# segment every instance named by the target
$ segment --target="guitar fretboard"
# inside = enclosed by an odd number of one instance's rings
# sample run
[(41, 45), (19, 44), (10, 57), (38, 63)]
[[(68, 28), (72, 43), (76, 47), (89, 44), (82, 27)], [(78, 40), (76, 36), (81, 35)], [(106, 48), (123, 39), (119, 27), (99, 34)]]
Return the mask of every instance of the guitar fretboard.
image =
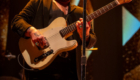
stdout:
[[(96, 18), (100, 16), (110, 10), (114, 8), (119, 5), (117, 2), (118, 1), (114, 1), (112, 2), (97, 10), (93, 13), (92, 13), (87, 16), (86, 15), (86, 20), (87, 22), (91, 21), (91, 20)], [(76, 22), (75, 22), (71, 24), (65, 28), (60, 31), (60, 32), (62, 36), (63, 37), (72, 32), (76, 30)]]

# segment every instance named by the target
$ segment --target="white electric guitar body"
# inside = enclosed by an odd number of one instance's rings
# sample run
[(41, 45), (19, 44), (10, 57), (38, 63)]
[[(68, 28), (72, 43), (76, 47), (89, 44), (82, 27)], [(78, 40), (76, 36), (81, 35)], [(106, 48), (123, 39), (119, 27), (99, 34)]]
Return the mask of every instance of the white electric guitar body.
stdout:
[[(27, 39), (21, 38), (19, 41), (19, 47), (22, 54), (26, 62), (31, 68), (35, 69), (39, 69), (39, 70), (43, 69), (49, 65), (50, 65), (53, 60), (55, 59), (58, 54), (62, 52), (71, 50), (77, 47), (77, 45), (78, 45), (76, 40), (72, 40), (68, 41), (65, 39), (70, 36), (75, 29), (76, 31), (76, 23), (70, 24), (72, 25), (67, 26), (66, 23), (65, 19), (61, 17), (55, 19), (49, 26), (43, 29), (39, 29), (39, 30), (44, 36), (49, 44), (50, 45), (46, 48), (42, 50), (39, 50), (36, 45), (34, 45), (31, 39)], [(87, 16), (86, 19), (88, 22), (96, 18), (110, 10), (117, 6), (121, 4), (130, 2), (132, 0), (116, 0), (99, 9), (93, 13)]]
[[(31, 39), (27, 39), (21, 38), (19, 42), (20, 50), (27, 64), (31, 67), (35, 69), (42, 69), (49, 65), (55, 58), (58, 54), (64, 51), (68, 51), (73, 49), (77, 47), (77, 45), (78, 45), (76, 40), (67, 41), (64, 36), (63, 38), (60, 33), (60, 30), (64, 28), (65, 26), (66, 28), (66, 23), (64, 18), (60, 17), (56, 19), (49, 25), (49, 26), (43, 29), (38, 30), (46, 37), (49, 44), (49, 47), (45, 49), (41, 50), (38, 49), (34, 44)], [(42, 60), (41, 58), (39, 62), (35, 62), (35, 59), (39, 57), (40, 56), (42, 55)], [(50, 51), (52, 50), (52, 53), (48, 54), (44, 54), (45, 53), (49, 52)], [(43, 53), (44, 55), (48, 55), (43, 58)]]

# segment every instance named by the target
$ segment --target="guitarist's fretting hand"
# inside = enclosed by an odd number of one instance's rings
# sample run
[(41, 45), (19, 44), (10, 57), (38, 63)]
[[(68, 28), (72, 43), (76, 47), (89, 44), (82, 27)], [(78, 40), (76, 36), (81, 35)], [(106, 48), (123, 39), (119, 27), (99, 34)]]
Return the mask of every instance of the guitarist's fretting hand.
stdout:
[[(81, 39), (83, 38), (83, 18), (80, 18), (79, 21), (76, 22), (77, 31)], [(86, 22), (86, 40), (90, 39), (89, 38), (89, 34), (91, 26), (90, 27), (90, 22)]]
[(46, 42), (47, 43), (46, 39), (44, 37), (36, 28), (32, 27), (30, 27), (25, 34), (26, 37), (30, 37), (35, 45), (40, 49), (42, 49), (46, 47), (47, 46)]

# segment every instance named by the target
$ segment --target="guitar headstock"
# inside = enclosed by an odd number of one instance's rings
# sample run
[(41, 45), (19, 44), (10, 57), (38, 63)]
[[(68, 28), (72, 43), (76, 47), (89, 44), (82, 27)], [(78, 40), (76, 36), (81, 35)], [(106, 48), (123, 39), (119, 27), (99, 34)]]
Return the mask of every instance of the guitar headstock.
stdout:
[(122, 4), (131, 2), (133, 0), (115, 0), (120, 4)]

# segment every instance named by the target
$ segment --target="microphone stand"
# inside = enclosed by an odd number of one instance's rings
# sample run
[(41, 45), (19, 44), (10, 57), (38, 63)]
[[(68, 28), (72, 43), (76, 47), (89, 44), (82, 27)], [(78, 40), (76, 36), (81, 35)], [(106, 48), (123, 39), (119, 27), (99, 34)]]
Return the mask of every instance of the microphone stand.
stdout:
[(83, 51), (81, 57), (81, 80), (86, 80), (86, 58), (85, 54), (86, 42), (86, 0), (83, 0), (84, 7), (83, 10), (83, 40), (82, 45), (83, 43), (82, 49)]

